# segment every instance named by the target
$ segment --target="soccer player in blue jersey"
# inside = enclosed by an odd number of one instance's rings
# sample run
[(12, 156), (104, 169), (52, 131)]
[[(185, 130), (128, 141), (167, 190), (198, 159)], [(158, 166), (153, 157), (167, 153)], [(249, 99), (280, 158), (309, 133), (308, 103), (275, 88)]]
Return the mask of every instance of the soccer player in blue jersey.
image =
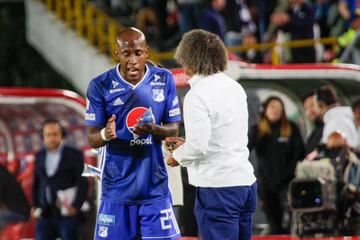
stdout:
[[(89, 84), (87, 92), (87, 105), (85, 119), (90, 147), (101, 148), (102, 155), (101, 199), (96, 227), (95, 239), (176, 239), (180, 237), (179, 230), (172, 209), (171, 198), (168, 187), (168, 180), (161, 148), (161, 140), (169, 136), (176, 136), (178, 131), (178, 123), (181, 119), (179, 106), (174, 79), (170, 71), (145, 64), (148, 52), (145, 36), (142, 32), (134, 28), (127, 28), (118, 34), (116, 54), (119, 64), (114, 68), (93, 79)], [(144, 122), (140, 120), (144, 113), (148, 115)]]

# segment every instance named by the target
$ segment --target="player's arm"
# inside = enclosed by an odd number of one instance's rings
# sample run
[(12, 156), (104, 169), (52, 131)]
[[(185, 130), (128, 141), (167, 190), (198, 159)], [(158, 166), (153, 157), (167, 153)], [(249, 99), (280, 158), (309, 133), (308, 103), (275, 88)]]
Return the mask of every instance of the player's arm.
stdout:
[(149, 134), (151, 134), (160, 138), (161, 139), (165, 139), (166, 137), (177, 136), (178, 134), (179, 125), (178, 122), (171, 122), (173, 123), (168, 123), (163, 125), (159, 125), (152, 123), (148, 123), (142, 126), (136, 126), (134, 130), (134, 133), (138, 135)]
[(89, 145), (93, 148), (98, 148), (107, 144), (107, 142), (111, 140), (116, 138), (116, 124), (115, 119), (116, 121), (116, 116), (112, 114), (112, 117), (108, 119), (106, 126), (103, 128), (98, 127), (90, 126), (87, 127), (87, 133)]

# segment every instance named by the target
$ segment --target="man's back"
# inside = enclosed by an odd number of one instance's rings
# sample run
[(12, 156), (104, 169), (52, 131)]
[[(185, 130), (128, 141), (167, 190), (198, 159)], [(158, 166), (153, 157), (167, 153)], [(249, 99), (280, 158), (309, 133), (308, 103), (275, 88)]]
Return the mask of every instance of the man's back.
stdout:
[[(202, 177), (199, 183), (201, 185), (211, 184), (217, 186), (228, 186), (251, 185), (255, 180), (253, 173), (253, 169), (248, 159), (249, 154), (247, 146), (248, 113), (246, 99), (246, 95), (241, 85), (225, 75), (224, 73), (218, 73), (204, 78), (196, 76), (190, 81), (193, 82), (190, 90), (185, 99), (185, 104), (194, 102), (194, 100), (203, 106), (203, 110), (209, 115), (211, 131), (211, 135), (209, 136), (207, 149), (202, 159), (199, 159), (199, 163), (210, 164), (214, 164), (214, 168), (209, 171), (202, 173), (200, 167), (196, 169)], [(184, 117), (186, 122), (187, 115), (192, 114), (184, 109)], [(232, 166), (231, 171), (223, 171), (228, 165)], [(192, 127), (186, 125), (186, 129)], [(192, 167), (189, 171), (193, 171)]]

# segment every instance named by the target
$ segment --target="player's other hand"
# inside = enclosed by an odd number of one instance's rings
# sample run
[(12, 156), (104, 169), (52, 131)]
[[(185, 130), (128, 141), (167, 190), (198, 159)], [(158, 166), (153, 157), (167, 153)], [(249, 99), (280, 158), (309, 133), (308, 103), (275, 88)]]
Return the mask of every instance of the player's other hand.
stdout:
[(108, 120), (107, 124), (106, 125), (105, 135), (107, 139), (115, 139), (116, 137), (116, 116), (113, 114)]
[(179, 166), (179, 163), (171, 156), (167, 158), (166, 163), (168, 166), (174, 167)]
[(143, 125), (136, 125), (133, 131), (136, 135), (142, 135), (151, 134), (156, 135), (157, 130), (159, 126), (157, 124), (151, 123), (146, 123)]
[(183, 144), (184, 144), (185, 140), (185, 139), (178, 137), (167, 137), (165, 140), (165, 144), (166, 150), (168, 150), (170, 152), (174, 151), (177, 148)]

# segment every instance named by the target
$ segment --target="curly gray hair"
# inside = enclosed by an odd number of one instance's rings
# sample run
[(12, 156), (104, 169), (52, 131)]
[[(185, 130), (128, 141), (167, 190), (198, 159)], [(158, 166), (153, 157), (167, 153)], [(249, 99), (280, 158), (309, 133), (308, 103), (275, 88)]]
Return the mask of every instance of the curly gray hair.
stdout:
[(227, 52), (224, 44), (220, 38), (216, 35), (212, 33), (200, 29), (196, 29), (184, 34), (176, 50), (174, 57), (177, 62), (191, 71), (192, 73), (206, 76), (221, 72), (226, 69), (227, 61)]

